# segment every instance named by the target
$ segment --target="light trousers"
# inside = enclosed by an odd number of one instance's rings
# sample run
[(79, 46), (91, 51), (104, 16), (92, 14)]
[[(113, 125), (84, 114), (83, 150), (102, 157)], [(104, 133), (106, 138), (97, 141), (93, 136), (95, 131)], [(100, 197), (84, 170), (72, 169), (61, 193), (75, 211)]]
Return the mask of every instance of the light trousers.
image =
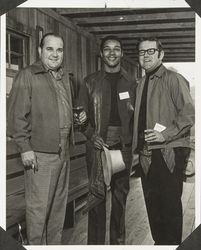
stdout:
[(64, 136), (61, 140), (61, 150), (59, 154), (54, 154), (35, 152), (37, 158), (38, 170), (34, 172), (33, 169), (25, 170), (25, 190), (26, 212), (26, 225), (28, 244), (31, 245), (57, 245), (61, 244), (61, 240), (67, 202), (69, 180), (70, 166), (68, 138)]

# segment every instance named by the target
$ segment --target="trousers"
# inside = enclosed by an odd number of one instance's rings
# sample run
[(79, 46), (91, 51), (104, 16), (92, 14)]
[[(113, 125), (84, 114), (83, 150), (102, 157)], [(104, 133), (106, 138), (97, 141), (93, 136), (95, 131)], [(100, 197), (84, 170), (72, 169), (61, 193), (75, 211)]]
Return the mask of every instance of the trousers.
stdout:
[[(125, 221), (126, 201), (129, 190), (129, 184), (130, 170), (132, 158), (132, 152), (131, 147), (126, 148), (122, 149), (122, 154), (126, 167), (126, 169), (120, 172), (113, 175), (111, 181), (111, 206), (110, 229), (110, 245), (121, 245), (125, 244), (125, 236), (126, 232), (125, 227)], [(105, 245), (106, 227), (106, 198), (103, 201), (89, 211), (88, 216), (88, 240), (87, 245)], [(91, 153), (90, 156), (94, 154), (92, 154), (93, 146), (88, 145), (88, 149)], [(88, 169), (89, 178), (90, 180), (90, 169)], [(88, 161), (88, 165), (89, 167), (92, 163)], [(118, 148), (112, 148), (115, 149), (120, 149)], [(90, 159), (92, 161), (91, 156)]]
[(57, 245), (61, 244), (61, 240), (65, 215), (67, 200), (70, 168), (69, 149), (69, 139), (66, 133), (61, 134), (61, 146), (59, 154), (52, 154), (39, 152), (35, 152), (38, 165), (38, 171), (34, 171), (30, 169), (25, 170), (25, 191), (26, 213), (26, 219), (27, 239), (29, 245)]
[(151, 163), (149, 171), (146, 176), (141, 168), (142, 184), (149, 222), (152, 235), (155, 245), (177, 245), (181, 243), (182, 235), (182, 204), (181, 199), (183, 188), (183, 172), (187, 161), (186, 156), (189, 155), (187, 148), (174, 148), (175, 158), (175, 164), (173, 173), (171, 173), (166, 164), (161, 153), (160, 149), (152, 150), (152, 154)]

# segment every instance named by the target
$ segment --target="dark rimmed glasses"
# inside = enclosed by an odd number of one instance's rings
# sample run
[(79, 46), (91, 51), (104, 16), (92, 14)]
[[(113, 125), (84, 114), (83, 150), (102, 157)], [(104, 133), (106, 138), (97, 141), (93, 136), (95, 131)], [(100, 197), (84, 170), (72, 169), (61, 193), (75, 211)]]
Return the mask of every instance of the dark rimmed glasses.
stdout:
[(155, 54), (156, 51), (159, 51), (159, 49), (153, 48), (149, 48), (151, 49), (143, 50), (139, 50), (138, 52), (139, 56), (144, 56), (147, 51), (148, 56), (149, 55), (151, 55)]

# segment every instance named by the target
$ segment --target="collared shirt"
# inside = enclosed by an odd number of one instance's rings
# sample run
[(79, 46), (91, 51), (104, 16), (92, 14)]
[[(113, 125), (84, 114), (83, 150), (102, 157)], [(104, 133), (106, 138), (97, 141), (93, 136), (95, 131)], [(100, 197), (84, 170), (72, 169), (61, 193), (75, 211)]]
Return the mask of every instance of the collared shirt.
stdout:
[(55, 89), (57, 97), (57, 100), (59, 112), (59, 121), (60, 129), (66, 128), (64, 129), (70, 130), (71, 126), (72, 126), (72, 122), (70, 118), (71, 117), (71, 113), (69, 100), (67, 95), (66, 90), (64, 87), (62, 79), (62, 73), (60, 72), (56, 72), (57, 74), (56, 76), (55, 73), (51, 71), (50, 72), (54, 84), (53, 85)]

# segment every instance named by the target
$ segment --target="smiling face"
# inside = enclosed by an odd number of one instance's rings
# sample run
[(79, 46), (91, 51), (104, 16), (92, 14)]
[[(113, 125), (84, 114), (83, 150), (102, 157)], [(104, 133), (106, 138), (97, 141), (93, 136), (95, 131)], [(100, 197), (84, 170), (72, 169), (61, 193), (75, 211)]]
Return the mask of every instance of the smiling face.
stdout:
[(106, 72), (118, 72), (120, 69), (120, 62), (123, 55), (120, 42), (115, 40), (106, 40), (104, 44), (103, 49), (101, 52), (101, 56), (103, 60), (104, 64), (104, 65)]
[(47, 69), (56, 70), (61, 66), (63, 59), (63, 42), (61, 38), (60, 37), (56, 37), (52, 35), (48, 35), (50, 36), (45, 37), (43, 47), (39, 47), (39, 55), (42, 62)]
[[(150, 55), (146, 52), (145, 55), (139, 55), (139, 62), (141, 66), (146, 72), (150, 72), (152, 71), (159, 66), (162, 62), (162, 60), (164, 56), (164, 51), (162, 50), (160, 51), (156, 50), (154, 54)], [(139, 47), (139, 51), (142, 50), (147, 50), (151, 48), (159, 49), (157, 47), (156, 41), (144, 41), (140, 43)]]

